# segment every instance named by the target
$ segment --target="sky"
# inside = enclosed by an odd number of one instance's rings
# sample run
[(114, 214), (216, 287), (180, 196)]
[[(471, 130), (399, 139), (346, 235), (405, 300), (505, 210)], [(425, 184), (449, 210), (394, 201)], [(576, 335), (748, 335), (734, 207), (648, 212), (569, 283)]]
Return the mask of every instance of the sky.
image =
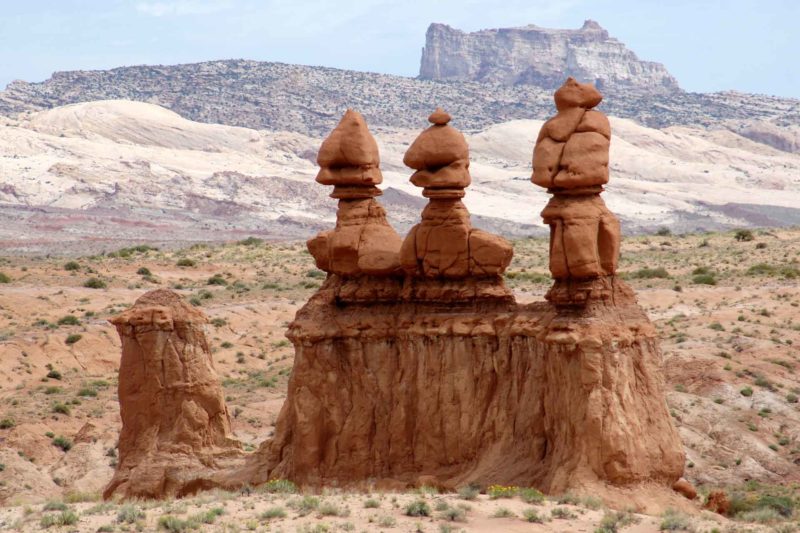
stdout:
[(140, 64), (170, 64), (234, 58), (307, 64), (416, 77), (427, 25), (439, 21), (466, 31), (533, 24), (553, 28), (579, 28), (585, 19), (594, 19), (637, 54), (639, 58), (663, 63), (685, 90), (700, 92), (731, 90), (800, 98), (800, 0), (309, 0), (0, 0), (0, 88), (13, 80), (41, 81), (60, 70), (101, 69)]

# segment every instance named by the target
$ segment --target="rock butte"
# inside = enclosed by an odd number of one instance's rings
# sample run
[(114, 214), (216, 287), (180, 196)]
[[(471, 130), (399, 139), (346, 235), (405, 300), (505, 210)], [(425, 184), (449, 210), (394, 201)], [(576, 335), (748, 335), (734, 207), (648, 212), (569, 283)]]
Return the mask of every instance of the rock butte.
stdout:
[[(442, 109), (428, 117), (432, 125), (416, 139), (405, 155), (405, 163), (416, 171), (411, 179), (429, 200), (420, 221), (402, 241), (386, 222), (384, 211), (375, 199), (381, 179), (377, 147), (361, 115), (349, 109), (320, 149), (318, 182), (334, 186), (333, 197), (339, 199), (336, 228), (307, 242), (318, 267), (329, 273), (325, 283), (297, 313), (287, 333), (296, 348), (294, 365), (274, 436), (251, 454), (238, 456), (238, 447), (228, 436), (227, 413), (199, 326), (202, 316), (166, 291), (157, 291), (172, 303), (157, 313), (150, 307), (155, 293), (149, 293), (115, 321), (123, 339), (120, 397), (124, 423), (117, 474), (105, 494), (124, 484), (155, 487), (150, 478), (168, 479), (170, 490), (125, 490), (122, 494), (159, 497), (218, 486), (233, 488), (285, 477), (302, 486), (401, 489), (424, 484), (450, 489), (470, 483), (533, 486), (547, 493), (582, 492), (651, 510), (678, 505), (695, 491), (682, 477), (686, 457), (666, 406), (657, 333), (631, 290), (615, 273), (619, 248), (619, 224), (598, 196), (608, 179), (609, 123), (604, 115), (592, 109), (602, 99), (596, 88), (569, 80), (556, 93), (557, 115), (545, 124), (534, 151), (534, 181), (554, 194), (542, 215), (551, 228), (550, 268), (555, 282), (545, 301), (520, 306), (503, 283), (502, 274), (512, 258), (512, 248), (504, 239), (473, 228), (461, 198), (470, 182), (468, 146)], [(172, 340), (203, 361), (202, 387), (192, 388), (192, 373), (184, 373), (181, 401), (165, 402), (159, 386), (145, 387), (136, 397), (126, 392), (131, 358), (158, 359)], [(150, 404), (162, 420), (178, 420), (195, 410), (198, 393), (211, 400), (193, 422), (191, 437), (127, 422), (136, 405)], [(174, 454), (189, 465), (202, 464), (195, 472), (143, 465), (147, 454), (160, 459)], [(155, 435), (167, 446), (150, 453)]]

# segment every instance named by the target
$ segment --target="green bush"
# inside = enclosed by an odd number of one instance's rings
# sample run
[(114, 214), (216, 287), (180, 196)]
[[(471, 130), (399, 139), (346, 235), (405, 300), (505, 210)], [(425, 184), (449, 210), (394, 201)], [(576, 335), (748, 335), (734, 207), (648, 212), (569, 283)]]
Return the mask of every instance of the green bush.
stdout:
[(753, 389), (748, 386), (746, 386), (740, 390), (740, 394), (743, 396), (747, 397), (751, 397), (753, 393)]
[(74, 261), (69, 261), (64, 264), (63, 268), (67, 271), (76, 271), (80, 269), (80, 265), (78, 262)]
[(176, 264), (179, 267), (193, 267), (197, 264), (194, 260), (187, 258), (182, 258), (177, 261)]
[(172, 515), (164, 515), (159, 518), (157, 525), (158, 529), (173, 532), (182, 532), (190, 529), (194, 529), (197, 524), (191, 521), (181, 519)]
[(73, 444), (70, 440), (63, 436), (57, 436), (51, 441), (53, 445), (61, 449), (65, 452), (69, 451), (72, 448)]
[(459, 488), (458, 493), (460, 498), (466, 500), (473, 500), (477, 498), (480, 493), (479, 488), (473, 485), (467, 485)]
[(57, 325), (80, 325), (80, 320), (73, 315), (66, 315), (62, 317), (57, 321)]
[(717, 285), (717, 280), (714, 274), (701, 274), (695, 275), (692, 279), (693, 283), (697, 284), (710, 285)]
[(11, 278), (6, 274), (2, 272), (0, 272), (0, 284), (6, 284), (11, 282)]
[(135, 272), (139, 275), (146, 276), (151, 276), (152, 274), (148, 267), (141, 267)]
[(43, 516), (40, 521), (40, 526), (43, 528), (48, 528), (52, 526), (58, 526), (73, 525), (78, 522), (78, 516), (71, 510), (65, 510), (58, 514), (48, 514)]
[(282, 507), (277, 506), (266, 509), (260, 516), (260, 519), (265, 520), (269, 520), (278, 518), (282, 518), (286, 517), (286, 512)]
[(539, 515), (538, 511), (534, 508), (530, 508), (523, 511), (523, 517), (525, 521), (533, 523), (543, 523), (544, 521), (543, 517)]
[(46, 377), (52, 379), (60, 380), (62, 379), (62, 375), (58, 370), (52, 369), (47, 373)]
[(77, 395), (81, 397), (96, 397), (97, 395), (97, 390), (92, 387), (83, 387), (78, 391)]
[(82, 336), (81, 334), (69, 334), (65, 340), (66, 345), (71, 345), (76, 343), (81, 340)]
[(98, 278), (94, 277), (90, 278), (84, 282), (83, 287), (87, 288), (96, 289), (102, 289), (107, 287), (106, 282)]
[(146, 517), (146, 514), (136, 506), (130, 503), (128, 504), (124, 504), (119, 510), (117, 514), (116, 521), (119, 523), (123, 523), (132, 524)]
[(228, 285), (228, 282), (219, 274), (215, 274), (207, 280), (207, 285), (213, 285), (224, 286)]
[(662, 267), (654, 268), (653, 269), (645, 267), (632, 273), (630, 277), (640, 279), (644, 279), (663, 278), (661, 279), (669, 278), (670, 276), (666, 269)]
[(5, 418), (1, 420), (0, 421), (0, 429), (9, 429), (14, 428), (16, 424), (13, 418)]
[(364, 508), (379, 508), (380, 506), (380, 502), (373, 498), (369, 498), (371, 499), (367, 499), (364, 503)]
[(63, 414), (69, 416), (71, 412), (70, 408), (66, 404), (59, 402), (55, 402), (50, 410), (54, 413)]
[(412, 502), (405, 507), (404, 512), (405, 516), (418, 517), (425, 517), (430, 516), (431, 511), (429, 506), (425, 500), (420, 499)]
[(239, 240), (237, 244), (245, 246), (257, 246), (263, 244), (263, 240), (258, 238), (254, 237), (251, 236), (243, 240)]
[(544, 494), (538, 490), (534, 488), (524, 488), (519, 490), (518, 494), (521, 499), (525, 502), (531, 504), (539, 504), (544, 502), (545, 498)]
[(740, 229), (735, 231), (734, 237), (736, 241), (743, 242), (748, 242), (754, 240), (754, 236), (751, 230), (745, 229)]

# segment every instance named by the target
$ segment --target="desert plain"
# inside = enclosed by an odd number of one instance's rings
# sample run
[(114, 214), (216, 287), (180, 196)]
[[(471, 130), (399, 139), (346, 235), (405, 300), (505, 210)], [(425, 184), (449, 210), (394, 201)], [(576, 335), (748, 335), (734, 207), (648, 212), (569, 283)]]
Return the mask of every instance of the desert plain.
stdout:
[[(441, 494), (430, 486), (404, 493), (348, 492), (331, 487), (320, 493), (304, 491), (283, 479), (239, 492), (216, 491), (174, 501), (102, 502), (100, 493), (113, 474), (120, 423), (116, 386), (121, 344), (109, 319), (128, 307), (146, 291), (161, 287), (172, 288), (208, 315), (206, 330), (231, 415), (234, 434), (249, 452), (270, 437), (286, 391), (294, 350), (283, 333), (296, 312), (325, 279), (302, 242), (269, 242), (254, 238), (223, 244), (200, 244), (180, 249), (157, 249), (142, 241), (92, 256), (5, 255), (0, 262), (0, 529), (27, 531), (50, 529), (72, 531), (550, 531), (795, 531), (800, 515), (796, 484), (800, 483), (800, 394), (796, 374), (800, 359), (800, 286), (800, 229), (771, 229), (674, 235), (665, 229), (654, 234), (624, 238), (619, 269), (660, 331), (668, 405), (687, 452), (686, 477), (699, 489), (699, 498), (684, 507), (649, 516), (621, 501), (611, 510), (590, 495), (543, 495), (526, 487), (495, 487), (490, 479), (481, 485)], [(505, 279), (520, 303), (542, 299), (550, 284), (546, 238), (514, 240), (515, 255)], [(727, 517), (700, 508), (707, 493), (724, 489), (732, 505)]]

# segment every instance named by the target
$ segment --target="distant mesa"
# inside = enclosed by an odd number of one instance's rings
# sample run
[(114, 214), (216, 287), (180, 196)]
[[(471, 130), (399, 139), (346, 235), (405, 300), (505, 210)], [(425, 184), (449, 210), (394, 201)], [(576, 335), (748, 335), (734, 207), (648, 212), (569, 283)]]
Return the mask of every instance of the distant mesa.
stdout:
[(599, 88), (638, 88), (650, 91), (675, 91), (680, 89), (677, 81), (662, 64), (641, 60), (621, 42), (614, 38), (594, 20), (586, 20), (581, 28), (576, 30), (542, 28), (535, 25), (513, 28), (490, 29), (467, 33), (444, 24), (434, 23), (429, 26), (423, 50), (419, 78), (426, 80), (449, 80), (490, 82), (505, 85), (521, 85), (528, 84), (546, 88), (557, 88), (566, 76), (572, 76), (582, 82), (592, 82)]

